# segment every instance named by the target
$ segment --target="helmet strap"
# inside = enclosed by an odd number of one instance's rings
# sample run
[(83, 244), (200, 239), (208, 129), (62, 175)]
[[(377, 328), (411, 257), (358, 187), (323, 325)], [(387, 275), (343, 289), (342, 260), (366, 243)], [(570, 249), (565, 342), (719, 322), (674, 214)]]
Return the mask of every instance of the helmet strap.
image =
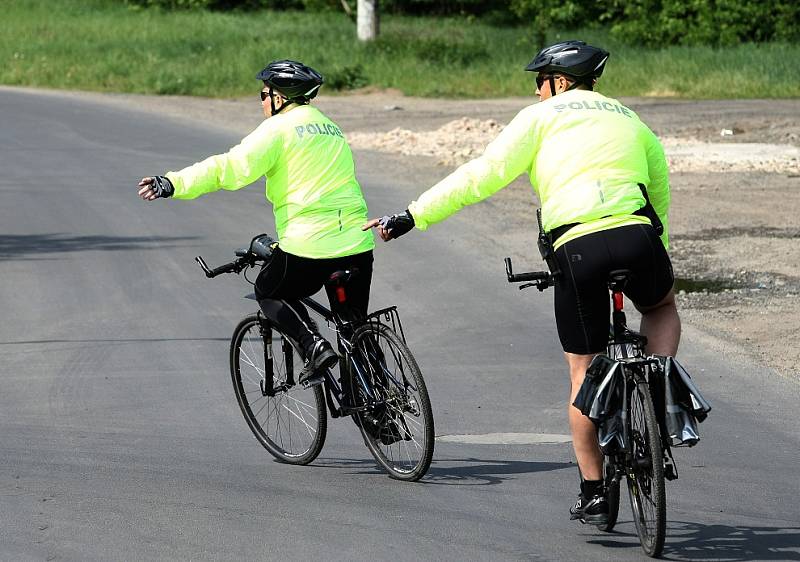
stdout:
[[(578, 88), (583, 83), (578, 80), (574, 80), (562, 93)], [(551, 91), (551, 95), (557, 95), (555, 87), (555, 81), (552, 75), (548, 77)]]
[(276, 115), (283, 110), (286, 105), (285, 103), (278, 109), (276, 110), (274, 94), (273, 88), (270, 85), (269, 93), (271, 110), (271, 114)]
[(295, 99), (289, 99), (284, 97), (284, 102), (281, 107), (276, 109), (274, 98), (274, 92), (271, 86), (269, 92), (272, 115), (276, 115), (282, 111), (290, 105), (295, 104), (304, 105), (310, 103), (307, 101), (299, 101)]

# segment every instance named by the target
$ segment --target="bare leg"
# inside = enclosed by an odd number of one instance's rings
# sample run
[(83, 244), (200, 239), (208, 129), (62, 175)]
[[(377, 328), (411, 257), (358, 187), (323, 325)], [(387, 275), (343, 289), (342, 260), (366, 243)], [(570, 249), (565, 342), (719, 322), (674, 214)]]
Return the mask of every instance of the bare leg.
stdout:
[(596, 427), (592, 421), (572, 405), (583, 382), (586, 371), (594, 355), (578, 355), (580, 354), (564, 353), (570, 369), (571, 386), (570, 399), (568, 405), (568, 415), (573, 442), (573, 446), (581, 473), (586, 480), (602, 480), (602, 455), (598, 444)]
[(666, 297), (656, 305), (649, 307), (636, 307), (642, 314), (640, 332), (648, 338), (647, 353), (668, 356), (676, 356), (681, 334), (681, 324), (675, 302), (674, 293), (671, 289)]

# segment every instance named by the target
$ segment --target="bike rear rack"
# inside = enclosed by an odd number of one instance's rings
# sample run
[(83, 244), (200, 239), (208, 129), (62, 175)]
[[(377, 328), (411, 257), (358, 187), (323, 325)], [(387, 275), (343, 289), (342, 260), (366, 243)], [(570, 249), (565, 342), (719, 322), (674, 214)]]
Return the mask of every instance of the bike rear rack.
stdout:
[(375, 311), (371, 313), (364, 319), (364, 323), (375, 323), (384, 324), (390, 327), (395, 333), (399, 334), (404, 344), (407, 343), (396, 306), (393, 306)]

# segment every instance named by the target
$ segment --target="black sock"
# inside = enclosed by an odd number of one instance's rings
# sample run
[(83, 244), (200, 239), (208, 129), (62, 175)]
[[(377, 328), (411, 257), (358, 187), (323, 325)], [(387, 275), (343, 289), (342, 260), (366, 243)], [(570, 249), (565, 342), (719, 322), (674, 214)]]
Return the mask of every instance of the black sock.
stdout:
[(583, 480), (581, 483), (581, 491), (584, 497), (589, 499), (599, 495), (603, 494), (603, 480)]

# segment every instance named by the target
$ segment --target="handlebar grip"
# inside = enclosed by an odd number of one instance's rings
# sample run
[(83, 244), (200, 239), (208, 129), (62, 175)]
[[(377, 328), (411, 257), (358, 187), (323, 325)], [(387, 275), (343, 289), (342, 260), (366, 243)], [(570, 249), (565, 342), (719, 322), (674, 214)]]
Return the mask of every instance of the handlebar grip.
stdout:
[(510, 282), (540, 281), (545, 281), (551, 279), (551, 273), (544, 271), (539, 271), (537, 272), (529, 272), (517, 274), (512, 274), (508, 276)]
[(239, 260), (232, 262), (228, 263), (213, 269), (205, 274), (210, 278), (212, 278), (220, 274), (234, 272), (239, 264), (238, 263)]
[(245, 259), (238, 259), (232, 262), (223, 265), (211, 270), (201, 256), (197, 256), (195, 259), (205, 273), (206, 277), (213, 278), (223, 273), (238, 272), (245, 262)]

